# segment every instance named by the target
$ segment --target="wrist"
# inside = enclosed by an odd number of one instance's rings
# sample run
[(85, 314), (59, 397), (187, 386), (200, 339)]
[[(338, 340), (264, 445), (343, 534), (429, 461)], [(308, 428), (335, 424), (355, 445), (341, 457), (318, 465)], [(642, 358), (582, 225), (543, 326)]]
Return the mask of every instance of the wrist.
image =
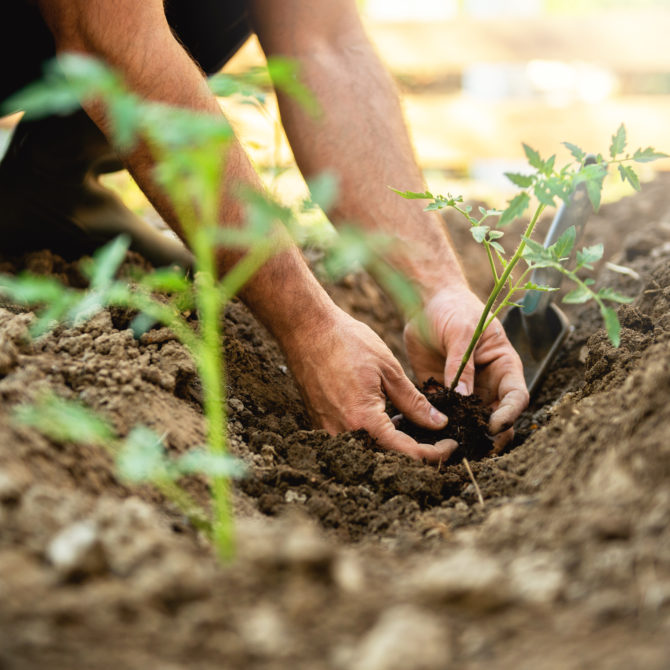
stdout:
[(270, 259), (241, 292), (240, 297), (286, 352), (299, 348), (306, 337), (310, 337), (334, 327), (339, 310), (308, 268), (299, 252), (294, 248)]

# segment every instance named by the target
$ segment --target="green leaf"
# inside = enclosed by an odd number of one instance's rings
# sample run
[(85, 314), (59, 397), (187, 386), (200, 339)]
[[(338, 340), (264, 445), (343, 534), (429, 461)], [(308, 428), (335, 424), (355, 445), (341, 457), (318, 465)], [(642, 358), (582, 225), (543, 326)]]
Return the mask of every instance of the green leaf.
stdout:
[(339, 190), (339, 185), (337, 176), (329, 172), (324, 172), (308, 181), (308, 185), (312, 202), (319, 206), (324, 212), (328, 212), (335, 202), (337, 198)]
[(428, 191), (420, 192), (406, 191), (402, 191), (389, 186), (389, 189), (402, 197), (406, 199), (432, 199), (435, 197)]
[(555, 258), (550, 250), (545, 248), (543, 245), (527, 237), (523, 236), (522, 239), (525, 243), (525, 248), (523, 249), (522, 256), (525, 261), (530, 265), (531, 264), (536, 267), (543, 267), (552, 266), (556, 264)]
[(636, 191), (640, 191), (641, 189), (639, 178), (635, 171), (631, 166), (619, 164), (618, 168), (622, 181), (626, 182), (627, 181)]
[(490, 229), (489, 226), (484, 226), (478, 225), (480, 226), (473, 226), (469, 229), (472, 235), (476, 242), (483, 243), (486, 238), (487, 234)]
[(545, 182), (540, 181), (535, 184), (534, 193), (539, 202), (548, 207), (553, 207), (555, 203), (555, 195)]
[(563, 302), (570, 304), (579, 304), (584, 303), (591, 299), (593, 296), (592, 292), (588, 290), (588, 288), (582, 286), (578, 286), (578, 287), (567, 293), (563, 298)]
[(606, 166), (601, 163), (594, 163), (583, 166), (575, 176), (574, 183), (575, 188), (581, 183), (585, 184), (589, 198), (596, 212), (600, 205), (603, 182), (607, 172)]
[(503, 227), (523, 215), (530, 203), (530, 197), (527, 193), (523, 192), (508, 201), (508, 207), (503, 211), (498, 224), (499, 226)]
[(301, 65), (296, 61), (292, 59), (280, 56), (270, 56), (267, 61), (267, 69), (271, 80), (274, 87), (286, 95), (294, 99), (309, 114), (314, 117), (320, 113), (320, 105), (310, 89), (301, 82), (299, 69)]
[(499, 254), (503, 255), (506, 253), (502, 245), (496, 241), (490, 241), (490, 246), (496, 250)]
[(185, 275), (183, 270), (177, 270), (170, 268), (160, 268), (143, 276), (140, 281), (140, 284), (152, 291), (156, 291), (168, 293), (181, 293), (191, 290), (192, 286), (192, 282)]
[(503, 231), (495, 230), (490, 230), (488, 233), (488, 239), (492, 241), (493, 240), (499, 239), (503, 237), (504, 236), (504, 232)]
[(604, 321), (607, 334), (613, 346), (618, 347), (620, 344), (620, 332), (621, 328), (616, 311), (612, 308), (602, 305), (601, 305), (600, 310)]
[(120, 448), (117, 458), (117, 467), (121, 477), (131, 482), (153, 481), (157, 479), (166, 477), (169, 469), (169, 464), (166, 458), (161, 438), (153, 431), (145, 426), (140, 425), (132, 429)]
[(657, 152), (653, 147), (648, 147), (645, 149), (640, 148), (636, 150), (632, 157), (635, 162), (642, 163), (651, 162), (660, 159), (669, 157), (667, 153)]
[(204, 449), (195, 449), (181, 456), (175, 463), (176, 471), (181, 474), (202, 474), (217, 477), (242, 478), (246, 473), (247, 469), (244, 463), (240, 460), (228, 454), (216, 454)]
[(130, 237), (127, 235), (120, 235), (96, 251), (93, 256), (92, 262), (85, 265), (82, 269), (91, 281), (91, 289), (103, 289), (107, 287), (114, 277), (125, 257), (127, 251), (130, 245)]
[(570, 152), (575, 159), (581, 164), (586, 156), (586, 153), (582, 149), (576, 145), (569, 142), (563, 142), (563, 144)]
[(135, 338), (138, 339), (145, 333), (149, 331), (156, 323), (156, 319), (153, 317), (144, 313), (140, 313), (134, 317), (129, 326)]
[(633, 302), (633, 298), (627, 296), (620, 293), (609, 287), (604, 287), (598, 291), (598, 295), (601, 299), (619, 303), (628, 304)]
[(586, 184), (587, 193), (588, 195), (594, 210), (598, 212), (601, 202), (602, 182), (588, 181), (584, 184)]
[(625, 150), (627, 139), (626, 134), (626, 130), (623, 122), (619, 127), (617, 131), (612, 137), (611, 145), (609, 150), (611, 158), (615, 158)]
[(541, 158), (539, 153), (528, 145), (524, 143), (523, 148), (529, 163), (532, 167), (541, 172), (543, 171), (545, 164)]
[(0, 294), (4, 295), (20, 305), (32, 306), (41, 303), (53, 304), (61, 300), (67, 295), (68, 291), (59, 281), (51, 277), (36, 276), (28, 274), (22, 274), (18, 277), (0, 276)]
[[(504, 172), (505, 176), (515, 185), (521, 188), (526, 188), (532, 185), (534, 177), (531, 175), (526, 175), (518, 173)], [(480, 211), (485, 212), (484, 208), (480, 208)]]
[(577, 251), (576, 258), (576, 268), (579, 269), (585, 267), (590, 269), (592, 264), (598, 261), (602, 258), (604, 251), (604, 245), (601, 243), (583, 248)]
[(555, 256), (555, 258), (560, 259), (567, 257), (572, 250), (576, 239), (576, 231), (575, 226), (570, 226), (559, 238), (554, 244), (549, 247), (549, 248)]
[(99, 416), (91, 409), (76, 401), (64, 399), (49, 393), (32, 404), (18, 406), (14, 412), (14, 419), (21, 423), (35, 428), (48, 437), (58, 442), (72, 442), (82, 444), (109, 444), (115, 437), (115, 432), (109, 423)]

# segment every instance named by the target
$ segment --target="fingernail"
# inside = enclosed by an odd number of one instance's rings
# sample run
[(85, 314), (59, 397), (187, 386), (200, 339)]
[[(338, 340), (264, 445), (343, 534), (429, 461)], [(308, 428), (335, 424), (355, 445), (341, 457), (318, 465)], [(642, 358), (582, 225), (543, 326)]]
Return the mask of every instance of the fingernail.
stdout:
[(459, 382), (455, 388), (455, 392), (465, 396), (469, 395), (469, 391), (467, 385), (463, 381)]
[(455, 441), (451, 440), (443, 440), (438, 442), (433, 445), (442, 459), (446, 460), (454, 452), (458, 445)]
[(438, 427), (444, 427), (448, 422), (448, 417), (442, 413), (434, 407), (431, 407), (429, 414), (431, 422)]

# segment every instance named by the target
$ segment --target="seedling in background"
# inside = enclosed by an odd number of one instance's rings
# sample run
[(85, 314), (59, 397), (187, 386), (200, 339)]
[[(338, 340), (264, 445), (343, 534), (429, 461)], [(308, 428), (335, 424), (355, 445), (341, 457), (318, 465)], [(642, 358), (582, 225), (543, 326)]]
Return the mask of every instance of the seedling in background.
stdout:
[[(554, 268), (577, 285), (562, 299), (568, 303), (583, 303), (594, 299), (600, 310), (608, 336), (614, 346), (620, 343), (620, 326), (616, 312), (611, 303), (626, 303), (632, 300), (608, 287), (593, 290), (594, 279), (581, 279), (577, 272), (591, 268), (603, 256), (603, 244), (597, 244), (577, 251), (575, 269), (568, 269), (565, 264), (572, 254), (576, 236), (574, 227), (569, 228), (556, 242), (547, 248), (531, 238), (536, 225), (545, 208), (555, 206), (557, 198), (567, 203), (578, 185), (584, 184), (595, 211), (600, 206), (603, 183), (609, 167), (616, 165), (622, 180), (629, 183), (635, 190), (640, 190), (639, 177), (630, 163), (646, 163), (668, 156), (650, 147), (626, 154), (626, 130), (623, 123), (612, 137), (608, 158), (599, 154), (593, 163), (585, 164), (586, 153), (574, 144), (564, 143), (575, 160), (560, 169), (555, 168), (556, 155), (544, 160), (537, 151), (524, 144), (524, 150), (530, 166), (533, 170), (530, 174), (506, 173), (507, 178), (520, 189), (503, 211), (479, 208), (479, 218), (472, 214), (471, 206), (463, 204), (463, 196), (441, 195), (393, 190), (404, 198), (432, 200), (425, 210), (454, 209), (468, 221), (473, 238), (485, 248), (494, 283), (470, 342), (450, 387), (454, 390), (482, 334), (503, 309), (518, 304), (519, 295), (529, 291), (553, 291), (553, 287), (536, 285), (527, 279), (535, 268)], [(532, 195), (537, 202), (529, 222), (512, 255), (508, 257), (501, 240), (504, 234), (501, 228), (524, 215), (531, 205)], [(512, 272), (522, 259), (527, 267), (516, 279), (512, 277)], [(610, 264), (610, 269), (628, 274), (629, 269)], [(497, 226), (490, 224), (497, 218)]]

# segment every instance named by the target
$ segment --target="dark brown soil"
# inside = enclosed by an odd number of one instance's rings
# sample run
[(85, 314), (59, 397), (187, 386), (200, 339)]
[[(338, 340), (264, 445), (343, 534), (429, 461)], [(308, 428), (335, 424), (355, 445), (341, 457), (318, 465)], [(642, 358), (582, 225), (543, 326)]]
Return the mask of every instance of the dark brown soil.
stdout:
[[(470, 670), (668, 668), (670, 644), (670, 175), (646, 186), (641, 195), (603, 208), (588, 225), (587, 241), (604, 240), (608, 259), (634, 267), (640, 279), (603, 272), (599, 275), (636, 299), (621, 310), (622, 346), (613, 350), (602, 331), (597, 310), (587, 305), (570, 309), (575, 329), (519, 426), (510, 452), (471, 463), (486, 504), (482, 507), (461, 463), (437, 468), (376, 449), (362, 433), (333, 436), (311, 429), (279, 350), (240, 304), (230, 305), (226, 318), (231, 449), (248, 464), (251, 475), (235, 487), (239, 555), (232, 564), (219, 566), (208, 545), (152, 488), (121, 484), (108, 455), (92, 445), (57, 444), (11, 421), (12, 408), (47, 388), (65, 397), (78, 398), (107, 416), (122, 434), (141, 421), (165, 434), (171, 451), (184, 452), (204, 439), (200, 390), (192, 360), (167, 330), (156, 329), (136, 341), (127, 329), (127, 314), (105, 312), (78, 328), (60, 329), (33, 342), (25, 336), (31, 317), (10, 305), (0, 308), (0, 652), (1, 670), (245, 669), (374, 670), (464, 668)], [(400, 323), (369, 277), (353, 276), (331, 292), (342, 296), (388, 341), (399, 347)], [(44, 251), (2, 263), (4, 271), (25, 267), (80, 282), (78, 268)], [(195, 477), (187, 483), (194, 496), (206, 501), (208, 483)], [(468, 269), (477, 275), (480, 262), (461, 241)]]
[(459, 446), (450, 457), (449, 462), (456, 462), (465, 457), (471, 460), (477, 460), (490, 455), (493, 449), (493, 443), (488, 433), (488, 421), (491, 413), (476, 396), (464, 396), (448, 389), (432, 378), (425, 382), (422, 391), (431, 403), (450, 419), (445, 428), (437, 431), (426, 429), (411, 422), (404, 417), (397, 424), (397, 429), (410, 435), (420, 443), (433, 444), (439, 440), (450, 439), (457, 441)]

